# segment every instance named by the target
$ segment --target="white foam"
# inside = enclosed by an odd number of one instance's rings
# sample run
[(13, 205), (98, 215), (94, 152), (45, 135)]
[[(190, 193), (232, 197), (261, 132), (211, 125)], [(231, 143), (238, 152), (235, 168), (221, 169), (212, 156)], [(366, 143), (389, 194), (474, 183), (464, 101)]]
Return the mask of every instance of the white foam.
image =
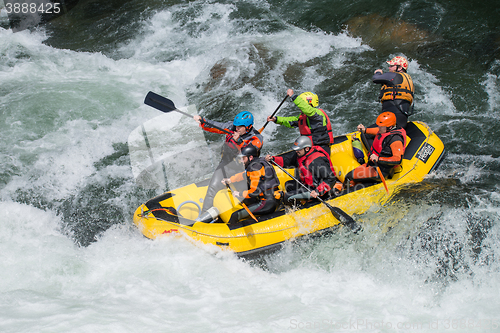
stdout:
[[(128, 218), (101, 234), (98, 240), (87, 247), (77, 247), (71, 237), (61, 231), (64, 221), (56, 213), (9, 201), (21, 191), (50, 202), (68, 199), (91, 181), (104, 184), (115, 177), (130, 179), (110, 201), (125, 203), (133, 188), (131, 167), (121, 164), (99, 165), (100, 161), (115, 152), (115, 146), (126, 143), (129, 133), (142, 123), (159, 115), (158, 111), (141, 104), (149, 89), (165, 95), (181, 107), (189, 104), (189, 92), (200, 94), (232, 94), (240, 99), (248, 95), (253, 99), (241, 108), (254, 110), (260, 124), (277, 106), (285, 94), (283, 72), (290, 64), (309, 62), (333, 54), (327, 68), (340, 68), (355, 55), (371, 50), (358, 39), (318, 31), (310, 32), (281, 23), (283, 30), (270, 34), (263, 33), (230, 16), (237, 9), (235, 4), (189, 3), (171, 7), (153, 16), (139, 36), (119, 51), (128, 58), (116, 61), (102, 54), (54, 49), (42, 43), (46, 38), (44, 31), (14, 33), (0, 28), (0, 80), (7, 93), (0, 96), (0, 108), (6, 120), (0, 126), (4, 151), (10, 152), (0, 163), (3, 171), (11, 172), (0, 192), (4, 201), (0, 203), (0, 328), (7, 332), (66, 331), (147, 332), (167, 331), (186, 332), (223, 332), (340, 331), (336, 326), (353, 323), (361, 332), (398, 331), (397, 325), (425, 325), (440, 320), (495, 319), (498, 312), (498, 266), (495, 262), (498, 250), (498, 194), (479, 197), (471, 209), (455, 209), (444, 202), (430, 205), (399, 202), (372, 210), (356, 219), (365, 224), (365, 231), (356, 236), (341, 232), (331, 237), (307, 243), (286, 243), (284, 250), (267, 259), (268, 271), (253, 266), (213, 247), (195, 245), (184, 239), (165, 237), (152, 241), (144, 238)], [(409, 72), (424, 90), (419, 101), (442, 116), (460, 115), (453, 105), (450, 94), (434, 76), (412, 59)], [(459, 167), (466, 184), (472, 184), (485, 173), (483, 164), (499, 162), (493, 157), (450, 154), (447, 161)], [(472, 241), (468, 228), (483, 221), (478, 218), (489, 218), (494, 225), (482, 239), (480, 254), (459, 251), (459, 245)], [(220, 61), (227, 61), (227, 71), (219, 85), (209, 92), (196, 90), (193, 85), (210, 83), (210, 68)], [(198, 6), (193, 22), (201, 26), (188, 34), (174, 16), (184, 6)], [(440, 264), (454, 254), (470, 268), (449, 272), (453, 276), (435, 277)], [(303, 71), (302, 88), (311, 89), (330, 76), (326, 71), (319, 76), (314, 64)], [(257, 79), (260, 66), (269, 66), (265, 85), (240, 84), (242, 76)], [(485, 80), (492, 110), (496, 107), (496, 77), (488, 76)], [(278, 61), (272, 66), (258, 62), (269, 59), (258, 52), (265, 52)], [(380, 322), (391, 323), (395, 329), (380, 328)], [(272, 139), (272, 129), (263, 132), (268, 142)], [(426, 223), (437, 223), (437, 227), (425, 229)]]
[(413, 81), (418, 83), (419, 88), (422, 92), (416, 98), (415, 103), (418, 103), (419, 108), (435, 114), (442, 114), (450, 116), (453, 115), (459, 115), (463, 114), (457, 111), (452, 101), (450, 93), (443, 89), (438, 78), (434, 75), (420, 68), (420, 65), (417, 60), (411, 60), (408, 67), (408, 72), (412, 77)]
[[(500, 87), (499, 83), (500, 81), (497, 75), (489, 73), (485, 75), (484, 83), (482, 83), (488, 96), (488, 100), (489, 110), (488, 117), (496, 117), (496, 113), (494, 111), (498, 110), (500, 103)], [(497, 59), (496, 63), (500, 63)]]

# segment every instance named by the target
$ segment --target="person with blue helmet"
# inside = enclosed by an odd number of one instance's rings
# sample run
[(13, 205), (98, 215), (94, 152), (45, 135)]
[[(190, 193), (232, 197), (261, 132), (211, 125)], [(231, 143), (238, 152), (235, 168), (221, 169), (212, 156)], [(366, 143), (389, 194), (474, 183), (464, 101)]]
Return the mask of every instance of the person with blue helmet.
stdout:
[(247, 111), (242, 111), (236, 115), (233, 121), (229, 121), (224, 123), (206, 119), (198, 115), (193, 117), (205, 131), (221, 134), (226, 134), (225, 142), (222, 148), (222, 156), (221, 161), (213, 174), (209, 184), (200, 215), (197, 220), (203, 221), (207, 221), (214, 216), (205, 213), (213, 206), (216, 193), (226, 187), (221, 181), (232, 176), (227, 174), (226, 166), (237, 157), (242, 148), (251, 145), (255, 147), (259, 155), (263, 144), (263, 136), (253, 126), (254, 122), (254, 118), (251, 112)]
[(253, 126), (254, 119), (252, 114), (248, 111), (244, 111), (239, 113), (235, 116), (233, 123), (234, 126), (243, 126), (248, 127)]

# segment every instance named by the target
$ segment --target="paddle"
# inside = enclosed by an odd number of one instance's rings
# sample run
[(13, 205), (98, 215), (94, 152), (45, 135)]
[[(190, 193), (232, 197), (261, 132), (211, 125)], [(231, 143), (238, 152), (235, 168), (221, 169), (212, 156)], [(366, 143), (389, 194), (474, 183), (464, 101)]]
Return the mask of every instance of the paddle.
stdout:
[[(282, 105), (285, 101), (287, 99), (288, 95), (286, 95), (284, 99), (282, 101), (278, 106), (271, 116), (271, 118), (274, 117), (277, 112)], [(269, 122), (270, 121), (266, 121), (266, 122), (262, 128), (260, 130), (259, 128), (259, 133), (263, 133), (262, 132), (265, 128)]]
[(240, 202), (240, 203), (250, 216), (257, 222), (259, 222), (258, 220), (245, 204), (242, 202)]
[[(249, 209), (247, 206), (247, 205), (240, 201), (240, 204), (247, 212), (256, 222), (259, 222), (257, 218), (254, 215)], [(234, 199), (232, 198), (233, 196), (232, 194), (233, 190), (229, 183), (225, 183), (227, 188), (229, 192), (231, 192), (230, 198), (232, 206), (234, 207), (235, 205)]]
[[(380, 178), (381, 179), (387, 193), (388, 195), (389, 193), (389, 191), (387, 186), (386, 181), (379, 167), (377, 162), (373, 162), (373, 161), (371, 162), (375, 164), (374, 165)], [(371, 148), (369, 147), (368, 146), (368, 142), (365, 135), (362, 131), (360, 131), (362, 140), (364, 144), (368, 151)], [(369, 156), (368, 157), (369, 159)]]
[[(172, 101), (151, 91), (146, 95), (144, 102), (145, 104), (157, 109), (163, 112), (167, 113), (173, 111), (178, 112), (193, 119), (193, 115), (187, 113), (177, 109)], [(227, 129), (222, 128), (209, 124), (209, 126), (219, 130), (227, 134), (233, 135), (232, 132)], [(200, 122), (205, 123), (204, 119), (202, 117)]]
[[(329, 208), (333, 216), (338, 220), (344, 225), (349, 227), (355, 234), (361, 229), (360, 225), (356, 223), (354, 219), (338, 207), (333, 207), (318, 196), (317, 199), (323, 204)], [(289, 173), (283, 168), (274, 161), (272, 159), (271, 162), (300, 185), (304, 188), (311, 193), (312, 191), (305, 185)]]

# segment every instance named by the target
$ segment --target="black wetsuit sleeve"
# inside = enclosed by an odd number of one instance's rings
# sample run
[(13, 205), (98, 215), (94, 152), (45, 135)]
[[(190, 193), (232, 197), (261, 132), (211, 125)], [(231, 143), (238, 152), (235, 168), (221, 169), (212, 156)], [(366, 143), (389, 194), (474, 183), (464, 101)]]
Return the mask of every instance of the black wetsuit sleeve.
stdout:
[(373, 82), (377, 84), (381, 84), (391, 86), (397, 85), (402, 83), (403, 81), (403, 76), (398, 73), (392, 72), (386, 72), (388, 73), (378, 74), (378, 73), (373, 75), (372, 80)]
[(298, 162), (297, 157), (298, 159), (297, 153), (294, 151), (290, 151), (279, 155), (281, 158), (282, 156), (283, 166), (285, 168), (291, 168), (296, 167), (298, 166)]
[(330, 167), (329, 163), (325, 157), (317, 158), (309, 165), (309, 169), (313, 174), (313, 180), (316, 187), (320, 185), (324, 182), (330, 186), (335, 183), (336, 179)]
[[(382, 160), (379, 160), (380, 164), (383, 165), (391, 167), (395, 165), (397, 165), (401, 164), (403, 156), (402, 154), (401, 157), (399, 160), (390, 160), (382, 158)], [(398, 141), (401, 142), (401, 147), (405, 146), (404, 145), (404, 141), (403, 138), (399, 135), (395, 135), (387, 142), (387, 146), (391, 147), (391, 146), (393, 143)], [(404, 148), (403, 151), (404, 153)]]

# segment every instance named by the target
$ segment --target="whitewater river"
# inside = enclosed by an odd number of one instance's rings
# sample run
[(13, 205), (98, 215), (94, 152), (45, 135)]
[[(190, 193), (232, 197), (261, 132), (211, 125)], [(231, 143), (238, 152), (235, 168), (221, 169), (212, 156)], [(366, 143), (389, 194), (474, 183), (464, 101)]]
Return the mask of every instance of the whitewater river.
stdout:
[[(0, 0), (0, 332), (478, 332), (500, 332), (500, 193), (500, 9), (497, 1), (482, 2), (421, 0), (392, 3), (385, 1), (283, 1), (265, 0), (221, 1), (198, 0), (190, 1), (156, 0), (102, 1), (82, 0), (69, 14), (36, 29), (12, 33)], [(148, 90), (170, 98), (178, 106), (195, 105), (201, 115), (221, 122), (246, 109), (254, 113), (259, 128), (284, 97), (287, 88), (318, 93), (321, 107), (329, 113), (335, 135), (353, 131), (358, 123), (371, 124), (381, 109), (377, 101), (379, 87), (369, 81), (375, 68), (387, 69), (385, 62), (395, 55), (407, 56), (416, 89), (415, 114), (409, 119), (425, 121), (442, 139), (448, 153), (439, 168), (422, 183), (407, 187), (384, 206), (374, 205), (367, 213), (353, 217), (365, 227), (357, 236), (343, 230), (329, 237), (285, 244), (281, 251), (250, 261), (194, 245), (185, 240), (167, 237), (151, 241), (142, 236), (132, 223), (134, 209), (161, 190), (143, 189), (136, 184), (129, 157), (128, 137), (135, 128), (159, 115), (159, 111), (142, 104)], [(270, 124), (264, 132), (265, 152), (278, 153), (288, 148), (298, 132)], [(292, 103), (286, 101), (279, 114), (292, 115), (298, 112)], [(221, 142), (222, 136), (209, 136), (210, 141)]]

